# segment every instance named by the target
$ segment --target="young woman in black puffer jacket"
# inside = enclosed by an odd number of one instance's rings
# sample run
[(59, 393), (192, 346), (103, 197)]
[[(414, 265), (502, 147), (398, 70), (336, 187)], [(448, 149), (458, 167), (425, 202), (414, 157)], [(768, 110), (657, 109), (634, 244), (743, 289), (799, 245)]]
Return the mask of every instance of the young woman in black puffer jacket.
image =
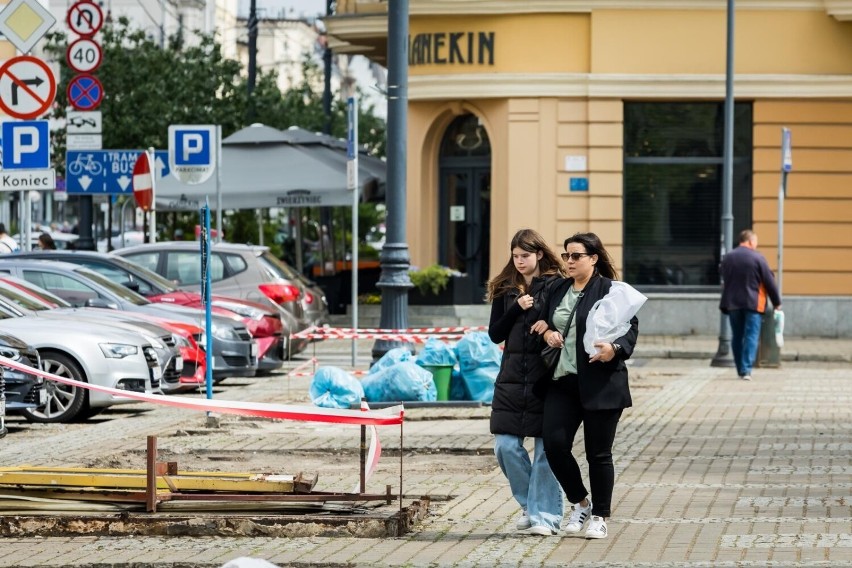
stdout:
[[(542, 438), (543, 400), (534, 394), (533, 386), (547, 372), (539, 356), (544, 345), (541, 335), (547, 328), (544, 311), (546, 303), (544, 293), (550, 279), (562, 279), (561, 264), (541, 235), (529, 228), (516, 232), (510, 244), (511, 257), (501, 273), (488, 283), (488, 299), (492, 304), (489, 332), (490, 339), (496, 343), (505, 342), (500, 371), (496, 379), (490, 424), (491, 431), (495, 436), (495, 453), (501, 469), (509, 482), (512, 494), (523, 510), (515, 525), (518, 530), (544, 536), (556, 534), (560, 527), (563, 511), (563, 494), (546, 458)], [(534, 438), (533, 460), (523, 445), (526, 437)]]

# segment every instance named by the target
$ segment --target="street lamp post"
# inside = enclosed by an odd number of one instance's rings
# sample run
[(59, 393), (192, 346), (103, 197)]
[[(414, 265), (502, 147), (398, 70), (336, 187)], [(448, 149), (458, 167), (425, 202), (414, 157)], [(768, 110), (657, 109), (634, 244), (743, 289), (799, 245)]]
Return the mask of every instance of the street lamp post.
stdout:
[[(380, 327), (384, 329), (404, 329), (408, 327), (408, 293), (412, 285), (408, 274), (410, 259), (406, 240), (406, 217), (407, 108), (409, 9), (408, 0), (390, 0), (388, 6), (388, 74), (387, 179), (386, 202), (387, 211), (386, 228), (386, 242), (380, 255), (381, 275), (377, 284), (382, 294)], [(373, 346), (372, 357), (378, 359), (391, 348), (398, 346), (398, 342), (379, 340)]]
[[(727, 0), (727, 13), (726, 18), (727, 26), (725, 99), (724, 118), (723, 193), (722, 205), (721, 234), (722, 247), (720, 262), (733, 246), (733, 216), (732, 212), (734, 131), (734, 102), (733, 89), (734, 67), (734, 24), (735, 0)], [(719, 341), (717, 352), (711, 362), (711, 366), (718, 367), (733, 367), (734, 363), (731, 352), (731, 331), (727, 314), (721, 314)]]

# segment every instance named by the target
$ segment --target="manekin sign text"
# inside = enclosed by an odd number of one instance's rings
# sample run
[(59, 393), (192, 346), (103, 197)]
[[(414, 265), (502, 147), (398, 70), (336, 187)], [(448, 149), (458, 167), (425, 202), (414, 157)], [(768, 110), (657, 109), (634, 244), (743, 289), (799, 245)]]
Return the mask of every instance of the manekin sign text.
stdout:
[(409, 65), (494, 65), (495, 32), (438, 32), (434, 33), (421, 33), (409, 38)]

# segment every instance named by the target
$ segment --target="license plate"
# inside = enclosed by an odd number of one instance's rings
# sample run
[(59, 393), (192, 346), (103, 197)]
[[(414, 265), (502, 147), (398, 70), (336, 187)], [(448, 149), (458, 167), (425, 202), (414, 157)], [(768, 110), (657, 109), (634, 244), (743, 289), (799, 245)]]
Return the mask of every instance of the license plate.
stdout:
[(176, 356), (175, 359), (175, 369), (177, 372), (181, 372), (183, 368), (184, 364), (184, 362), (181, 356)]
[(258, 354), (258, 347), (257, 343), (253, 341), (252, 343), (251, 341), (251, 356), (252, 358), (256, 358)]
[(162, 379), (163, 375), (162, 370), (157, 366), (152, 369), (153, 375), (154, 380), (159, 381)]
[(48, 396), (46, 389), (42, 388), (43, 389), (39, 389), (39, 393), (38, 395), (39, 401), (38, 405), (40, 406), (44, 406), (47, 402)]
[(4, 399), (0, 399), (0, 417), (5, 417), (6, 415), (6, 402), (5, 397)]

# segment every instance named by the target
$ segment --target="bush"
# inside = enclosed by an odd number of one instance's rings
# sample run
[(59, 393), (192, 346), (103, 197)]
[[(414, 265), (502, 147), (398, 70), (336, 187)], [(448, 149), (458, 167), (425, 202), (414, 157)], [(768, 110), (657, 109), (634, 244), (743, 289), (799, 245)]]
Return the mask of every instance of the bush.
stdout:
[(414, 286), (424, 295), (431, 293), (437, 295), (447, 288), (450, 278), (454, 272), (448, 268), (435, 264), (420, 270), (412, 271), (408, 274)]

